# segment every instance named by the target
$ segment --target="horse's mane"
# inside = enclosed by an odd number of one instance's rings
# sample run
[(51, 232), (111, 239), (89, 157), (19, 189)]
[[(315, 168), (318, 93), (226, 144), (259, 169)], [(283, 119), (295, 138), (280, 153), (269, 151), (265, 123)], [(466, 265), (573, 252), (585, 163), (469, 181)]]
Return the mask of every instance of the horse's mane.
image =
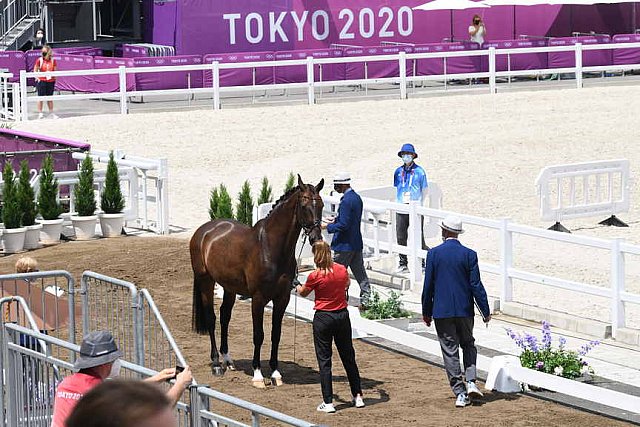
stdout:
[(290, 198), (293, 193), (300, 189), (300, 186), (295, 186), (285, 192), (274, 204), (272, 208), (269, 212), (265, 218), (268, 218), (276, 208), (280, 206), (284, 201)]

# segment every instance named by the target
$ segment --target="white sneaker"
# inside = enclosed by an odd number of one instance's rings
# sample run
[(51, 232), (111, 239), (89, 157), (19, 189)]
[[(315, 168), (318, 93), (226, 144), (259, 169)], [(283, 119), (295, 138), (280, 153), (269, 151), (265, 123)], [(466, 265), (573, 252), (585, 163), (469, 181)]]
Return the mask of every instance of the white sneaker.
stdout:
[(55, 113), (50, 113), (49, 117), (52, 119), (59, 119), (59, 115), (58, 117)]
[(335, 413), (336, 411), (335, 407), (334, 407), (333, 403), (327, 403), (323, 402), (317, 407), (317, 411), (328, 413)]
[(365, 407), (365, 404), (363, 400), (362, 395), (358, 394), (360, 395), (355, 396), (353, 400), (353, 403), (355, 407), (360, 408)]
[(466, 393), (459, 393), (457, 397), (455, 404), (456, 407), (464, 407), (468, 405), (470, 405), (471, 401)]
[(467, 383), (467, 392), (469, 396), (470, 397), (479, 398), (483, 397), (483, 394), (477, 386), (475, 382), (476, 381), (470, 381), (468, 382)]
[(403, 265), (398, 267), (397, 272), (399, 274), (406, 274), (410, 272), (409, 268), (408, 267)]
[(38, 114), (38, 119), (43, 119), (44, 117), (44, 112), (43, 114), (42, 112)]

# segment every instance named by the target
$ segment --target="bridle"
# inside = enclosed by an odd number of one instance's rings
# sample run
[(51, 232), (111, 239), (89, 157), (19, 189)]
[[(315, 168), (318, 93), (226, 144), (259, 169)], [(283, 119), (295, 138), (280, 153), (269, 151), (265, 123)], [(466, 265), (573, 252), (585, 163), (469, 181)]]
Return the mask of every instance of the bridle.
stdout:
[[(305, 224), (300, 221), (301, 215), (298, 215), (298, 224), (303, 228), (304, 235), (308, 237), (311, 232), (312, 232), (315, 227), (320, 228), (321, 222), (321, 218), (319, 218), (310, 223)], [(302, 209), (301, 208), (301, 203), (303, 199), (310, 200), (311, 202), (311, 206), (313, 210), (314, 214), (318, 205), (318, 202), (322, 203), (322, 197), (310, 197), (303, 195), (301, 195), (298, 201), (298, 210)]]

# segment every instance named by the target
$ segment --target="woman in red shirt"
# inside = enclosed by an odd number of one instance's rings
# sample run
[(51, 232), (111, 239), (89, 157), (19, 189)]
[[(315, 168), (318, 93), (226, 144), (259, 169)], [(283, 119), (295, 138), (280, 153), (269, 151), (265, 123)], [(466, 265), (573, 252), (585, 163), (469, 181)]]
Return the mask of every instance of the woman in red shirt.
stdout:
[(351, 325), (347, 308), (347, 298), (346, 294), (350, 281), (346, 268), (342, 264), (333, 263), (331, 250), (328, 244), (322, 240), (314, 244), (312, 249), (316, 266), (316, 270), (309, 275), (305, 284), (296, 286), (297, 292), (303, 297), (308, 295), (311, 291), (315, 291), (315, 312), (313, 323), (314, 344), (319, 367), (323, 402), (317, 407), (318, 411), (332, 413), (336, 411), (332, 402), (333, 398), (332, 381), (332, 341), (334, 340), (343, 365), (347, 374), (351, 390), (353, 404), (357, 407), (364, 407), (359, 371), (355, 359), (355, 353), (352, 343), (352, 334)]
[[(57, 65), (53, 57), (53, 51), (49, 45), (44, 45), (42, 48), (42, 57), (38, 58), (35, 64), (34, 69), (35, 72), (43, 72), (47, 73), (56, 71)], [(49, 96), (53, 95), (55, 86), (55, 77), (46, 74), (44, 77), (37, 77), (37, 96)], [(43, 102), (38, 100), (37, 105), (39, 114), (37, 118), (41, 119), (44, 117), (43, 110)], [(53, 101), (47, 101), (48, 108), (50, 113), (50, 117), (54, 119), (58, 117), (53, 113)]]

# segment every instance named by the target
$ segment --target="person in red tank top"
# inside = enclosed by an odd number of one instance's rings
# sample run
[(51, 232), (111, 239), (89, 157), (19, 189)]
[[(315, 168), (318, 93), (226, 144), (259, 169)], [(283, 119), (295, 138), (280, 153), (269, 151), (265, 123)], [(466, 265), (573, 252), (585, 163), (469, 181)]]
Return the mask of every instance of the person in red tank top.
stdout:
[(349, 381), (354, 405), (359, 408), (365, 406), (362, 396), (360, 375), (355, 358), (355, 352), (352, 342), (352, 333), (349, 315), (347, 308), (347, 290), (351, 281), (344, 265), (333, 263), (330, 246), (325, 241), (317, 241), (312, 248), (316, 270), (309, 275), (305, 284), (296, 286), (296, 291), (304, 297), (315, 291), (315, 312), (313, 322), (314, 345), (319, 367), (323, 402), (317, 407), (318, 411), (332, 413), (336, 411), (332, 402), (333, 398), (332, 381), (332, 344), (334, 340)]
[[(57, 64), (53, 57), (53, 49), (48, 45), (44, 45), (42, 48), (42, 56), (35, 61), (34, 72), (40, 72), (49, 73), (57, 70)], [(49, 96), (53, 95), (55, 87), (55, 77), (47, 74), (45, 76), (37, 78), (36, 86), (38, 96)], [(43, 110), (43, 101), (37, 101), (38, 114), (39, 112), (38, 118), (41, 119), (44, 117)], [(49, 112), (51, 118), (58, 118), (53, 111), (53, 101), (47, 101)]]

